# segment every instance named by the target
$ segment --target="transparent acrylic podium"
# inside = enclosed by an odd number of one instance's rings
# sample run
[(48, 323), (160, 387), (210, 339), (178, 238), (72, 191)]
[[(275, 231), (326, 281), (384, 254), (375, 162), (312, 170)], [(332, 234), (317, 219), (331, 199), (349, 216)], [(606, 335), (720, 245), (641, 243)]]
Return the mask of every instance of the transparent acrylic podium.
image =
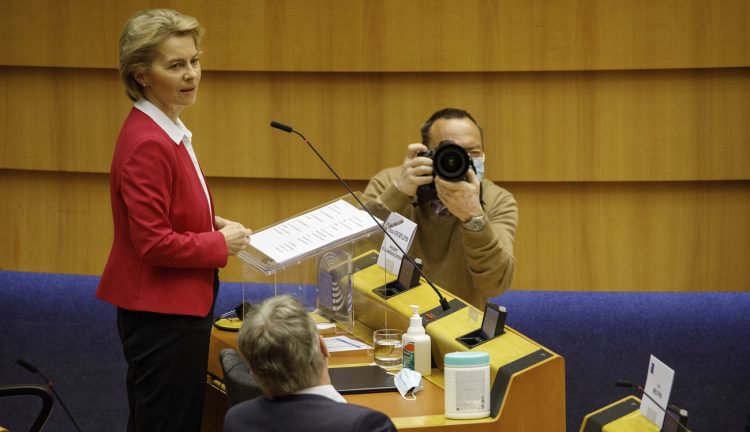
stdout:
[[(376, 264), (379, 250), (384, 236), (380, 228), (352, 196), (346, 195), (273, 224), (253, 233), (249, 247), (236, 256), (243, 262), (243, 298), (245, 290), (272, 290), (272, 295), (290, 294), (298, 298), (310, 309), (317, 308), (318, 313), (348, 329), (354, 326), (353, 297), (351, 275)], [(363, 200), (357, 191), (357, 197)]]

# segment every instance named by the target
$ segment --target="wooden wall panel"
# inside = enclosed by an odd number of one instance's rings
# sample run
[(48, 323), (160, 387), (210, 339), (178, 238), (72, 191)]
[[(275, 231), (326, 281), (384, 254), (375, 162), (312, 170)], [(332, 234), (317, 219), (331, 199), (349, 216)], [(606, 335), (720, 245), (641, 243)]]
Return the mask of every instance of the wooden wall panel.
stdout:
[[(412, 0), (219, 0), (169, 0), (160, 4), (197, 16), (208, 30), (203, 55), (204, 78), (198, 103), (182, 116), (195, 135), (196, 150), (216, 196), (218, 213), (256, 229), (343, 194), (339, 184), (298, 138), (269, 128), (270, 119), (288, 123), (306, 134), (356, 190), (364, 188), (365, 180), (382, 167), (400, 163), (405, 144), (418, 140), (418, 126), (433, 111), (448, 105), (467, 108), (486, 129), (487, 175), (515, 192), (520, 208), (515, 289), (665, 291), (741, 291), (750, 289), (750, 274), (745, 265), (750, 247), (750, 106), (750, 4), (745, 0), (538, 0)], [(152, 1), (34, 0), (0, 2), (0, 241), (0, 270), (99, 274), (106, 260), (112, 235), (107, 174), (117, 132), (130, 107), (115, 71), (117, 38), (125, 19), (137, 10), (155, 5)], [(241, 265), (236, 258), (222, 274), (225, 280), (241, 281)]]
[[(270, 119), (286, 122), (304, 133), (347, 179), (366, 179), (383, 167), (401, 162), (406, 144), (419, 140), (419, 126), (433, 110), (446, 106), (466, 107), (484, 125), (488, 173), (494, 179), (513, 181), (735, 180), (750, 177), (750, 68), (671, 71), (431, 74), (245, 73), (205, 72), (197, 104), (185, 110), (182, 117), (196, 135), (196, 148), (205, 172), (212, 176), (265, 178), (330, 179), (330, 174), (298, 138), (268, 127)], [(0, 120), (6, 125), (0, 132), (0, 166), (7, 168), (94, 172), (107, 172), (116, 136), (130, 106), (113, 71), (21, 68), (0, 67)]]
[(115, 70), (94, 71), (90, 70), (35, 68), (14, 68), (0, 67), (0, 121), (4, 125), (0, 132), (0, 166), (4, 168), (35, 170), (85, 172), (108, 172), (115, 144), (120, 128), (132, 104), (126, 97)]
[[(519, 203), (520, 219), (516, 245), (517, 271), (513, 289), (532, 290), (631, 291), (745, 291), (750, 289), (750, 270), (747, 265), (750, 249), (750, 181), (733, 182), (543, 183), (511, 183), (503, 185), (514, 193)], [(107, 176), (102, 174), (51, 173), (0, 170), (3, 198), (0, 202), (0, 232), (4, 246), (0, 251), (0, 270), (101, 274), (112, 239)], [(210, 178), (218, 214), (237, 220), (255, 230), (344, 194), (337, 181), (282, 181)], [(242, 281), (240, 260), (231, 259), (221, 278), (228, 281)], [(352, 182), (353, 190), (363, 190), (365, 182)]]
[(3, 197), (0, 201), (0, 236), (3, 246), (0, 250), (0, 269), (5, 270), (82, 274), (100, 274), (106, 261), (112, 239), (112, 219), (109, 201), (108, 179), (106, 175), (98, 175), (28, 171), (0, 170), (0, 183)]
[[(159, 1), (159, 7), (173, 7), (199, 18), (208, 31), (205, 48), (216, 59), (212, 67), (221, 70), (286, 71), (497, 71), (650, 69), (750, 66), (750, 9), (746, 0), (549, 0), (537, 1), (515, 0), (377, 0), (226, 0), (209, 2), (202, 0)], [(94, 0), (42, 0), (16, 1), (0, 1), (0, 64), (9, 65), (109, 68), (117, 65), (116, 48), (120, 30), (128, 17), (137, 10), (154, 6), (154, 2), (143, 0), (105, 2)]]
[(514, 289), (624, 291), (750, 291), (750, 268), (746, 265), (750, 253), (750, 181), (737, 182), (673, 182), (513, 184), (509, 186), (518, 199), (520, 219), (516, 251), (518, 273)]

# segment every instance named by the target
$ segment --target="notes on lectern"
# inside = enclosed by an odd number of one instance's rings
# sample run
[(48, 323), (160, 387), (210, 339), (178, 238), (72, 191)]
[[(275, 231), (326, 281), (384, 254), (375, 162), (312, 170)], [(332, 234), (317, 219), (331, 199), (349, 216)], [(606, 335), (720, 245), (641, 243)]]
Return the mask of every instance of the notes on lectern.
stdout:
[(282, 262), (299, 257), (309, 252), (333, 243), (356, 235), (376, 226), (375, 221), (365, 212), (342, 200), (339, 200), (311, 211), (289, 219), (271, 227), (255, 233), (251, 236), (250, 244), (277, 262)]

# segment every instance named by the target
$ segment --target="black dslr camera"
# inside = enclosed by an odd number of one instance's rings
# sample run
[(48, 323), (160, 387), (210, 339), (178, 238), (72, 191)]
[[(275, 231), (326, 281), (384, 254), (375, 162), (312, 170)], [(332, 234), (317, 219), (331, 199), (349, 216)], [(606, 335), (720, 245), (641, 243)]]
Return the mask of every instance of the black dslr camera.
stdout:
[[(469, 167), (476, 171), (472, 160), (466, 150), (451, 140), (442, 140), (437, 147), (426, 152), (419, 153), (418, 156), (427, 157), (433, 159), (433, 177), (436, 175), (443, 179), (450, 181), (457, 181), (466, 180)], [(438, 200), (436, 188), (434, 181), (426, 185), (422, 185), (417, 188), (417, 201), (421, 203), (433, 200)]]

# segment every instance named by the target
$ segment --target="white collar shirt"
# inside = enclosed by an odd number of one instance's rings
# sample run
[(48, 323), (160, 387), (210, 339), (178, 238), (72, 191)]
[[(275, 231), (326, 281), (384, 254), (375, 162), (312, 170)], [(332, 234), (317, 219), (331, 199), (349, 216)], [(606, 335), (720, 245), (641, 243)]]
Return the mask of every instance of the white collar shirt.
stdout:
[(314, 394), (326, 397), (336, 402), (347, 403), (346, 399), (330, 384), (326, 384), (312, 387), (300, 390), (295, 394)]

